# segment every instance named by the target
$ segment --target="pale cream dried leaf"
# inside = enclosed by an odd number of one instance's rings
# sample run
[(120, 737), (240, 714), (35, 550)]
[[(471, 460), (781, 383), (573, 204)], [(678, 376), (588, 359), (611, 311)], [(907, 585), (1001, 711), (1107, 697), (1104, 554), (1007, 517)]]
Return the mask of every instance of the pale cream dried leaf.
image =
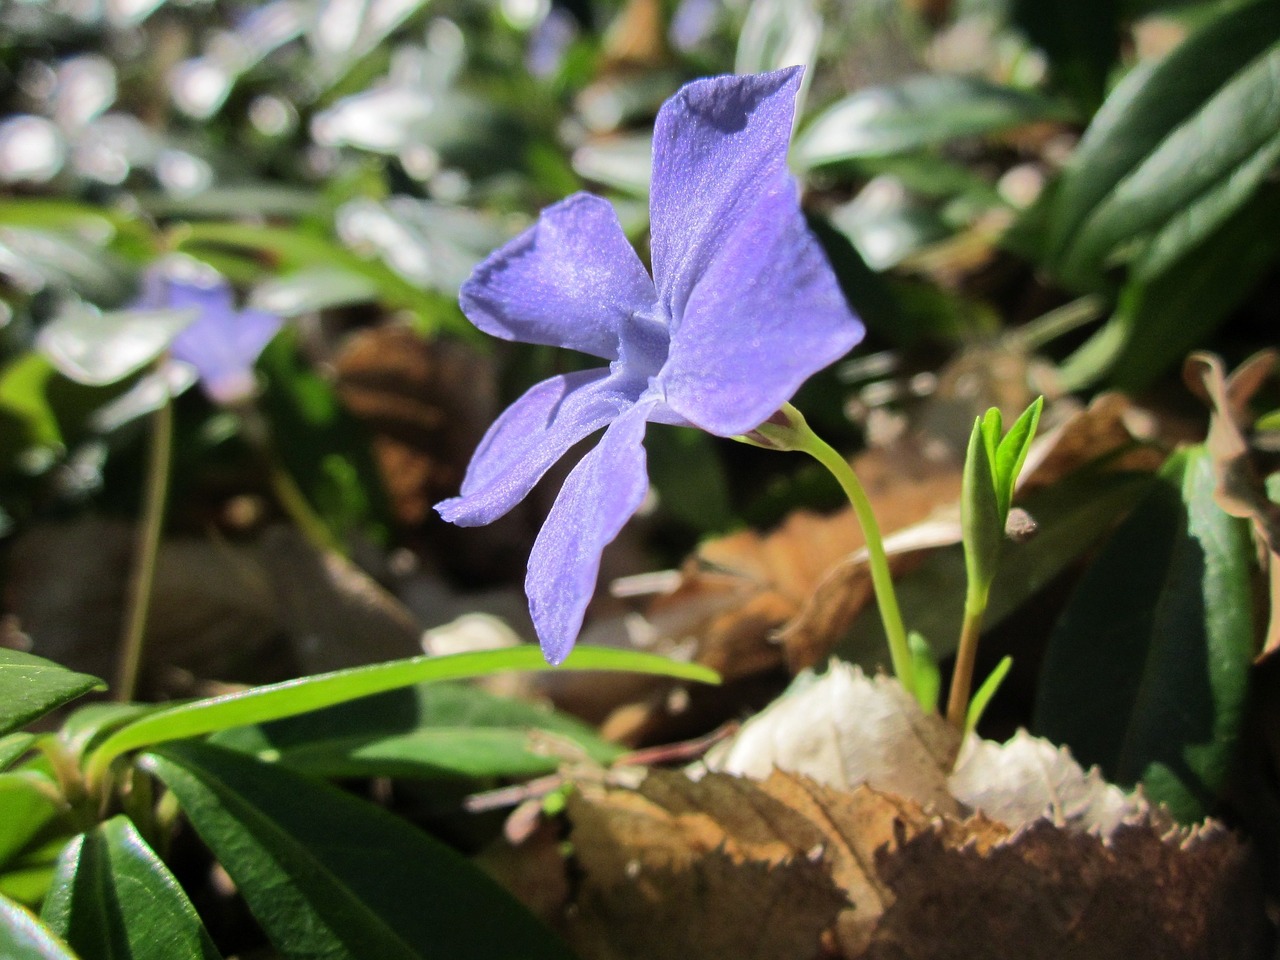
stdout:
[(957, 801), (1016, 830), (1043, 818), (1060, 827), (1109, 837), (1122, 823), (1134, 821), (1152, 813), (1148, 804), (1138, 794), (1129, 794), (1104, 779), (1096, 767), (1085, 772), (1067, 749), (1021, 730), (1003, 744), (969, 735), (947, 785)]
[(913, 800), (940, 813), (958, 814), (961, 810), (948, 789), (947, 779), (958, 749), (958, 734), (937, 714), (926, 714), (898, 682), (886, 676), (867, 677), (859, 668), (834, 660), (822, 676), (807, 672), (798, 677), (791, 689), (762, 712), (748, 720), (734, 738), (712, 751), (705, 760), (709, 769), (764, 780), (775, 768), (803, 775), (825, 785), (847, 790), (863, 784)]

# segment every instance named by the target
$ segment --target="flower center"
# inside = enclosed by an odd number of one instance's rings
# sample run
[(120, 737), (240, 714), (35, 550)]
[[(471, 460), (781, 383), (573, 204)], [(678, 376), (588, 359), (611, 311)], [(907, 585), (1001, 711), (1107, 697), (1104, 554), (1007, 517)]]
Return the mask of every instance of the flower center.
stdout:
[(668, 325), (658, 305), (633, 313), (621, 331), (618, 359), (610, 366), (614, 373), (646, 385), (661, 369), (667, 359), (670, 347), (670, 337)]

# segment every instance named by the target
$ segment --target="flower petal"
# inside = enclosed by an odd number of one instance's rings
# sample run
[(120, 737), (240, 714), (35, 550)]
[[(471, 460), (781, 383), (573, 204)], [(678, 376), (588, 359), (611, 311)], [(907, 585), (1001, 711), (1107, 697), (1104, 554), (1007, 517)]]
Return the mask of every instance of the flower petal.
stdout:
[(652, 281), (624, 235), (611, 205), (601, 198), (580, 192), (544, 210), (536, 224), (485, 259), (461, 288), (460, 305), (473, 324), (485, 332), (504, 339), (570, 348), (611, 360), (617, 358), (621, 326), (635, 311), (651, 307), (655, 297)]
[(864, 327), (850, 310), (827, 259), (800, 212), (793, 185), (758, 208), (724, 243), (731, 254), (716, 259), (693, 290), (658, 383), (671, 409), (703, 429), (722, 436), (738, 435), (759, 425), (794, 395), (805, 379), (843, 355), (864, 336)]
[(643, 441), (649, 405), (641, 403), (624, 412), (605, 432), (598, 446), (586, 455), (568, 476), (531, 551), (526, 586), (531, 614), (547, 661), (559, 665), (572, 649), (597, 582), (602, 552), (640, 506), (648, 487)]
[(699, 278), (724, 249), (726, 239), (753, 210), (792, 181), (786, 163), (796, 95), (803, 68), (795, 67), (759, 75), (718, 77), (689, 83), (661, 107), (656, 123), (654, 137), (654, 166), (651, 190), (651, 243), (654, 277), (660, 299), (670, 315), (673, 331), (678, 329), (687, 300)]
[(175, 359), (191, 364), (196, 370), (203, 387), (212, 399), (223, 404), (234, 403), (252, 394), (255, 384), (252, 369), (261, 352), (284, 324), (280, 317), (253, 309), (236, 313), (227, 303), (209, 307), (173, 340), (169, 351)]
[(576, 443), (612, 421), (635, 402), (635, 396), (605, 368), (553, 377), (534, 386), (510, 407), (492, 424), (473, 456), (458, 497), (437, 503), (436, 510), (445, 520), (464, 526), (484, 525), (500, 517), (522, 500), (550, 467)]

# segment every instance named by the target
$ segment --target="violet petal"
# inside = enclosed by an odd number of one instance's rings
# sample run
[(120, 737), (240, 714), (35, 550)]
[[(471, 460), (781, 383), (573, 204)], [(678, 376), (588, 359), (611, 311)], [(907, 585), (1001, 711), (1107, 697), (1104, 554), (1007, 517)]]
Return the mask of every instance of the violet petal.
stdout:
[(496, 251), (479, 265), (460, 291), (460, 305), (470, 321), (485, 332), (504, 339), (570, 348), (611, 360), (616, 358), (621, 327), (636, 310), (651, 306), (655, 297), (652, 281), (624, 235), (611, 204), (601, 198), (580, 192), (544, 210), (535, 225)]
[(649, 404), (639, 404), (626, 411), (609, 426), (597, 447), (588, 453), (569, 474), (531, 551), (526, 584), (530, 610), (546, 659), (553, 665), (561, 663), (572, 649), (597, 581), (603, 548), (615, 538), (640, 505), (648, 488), (645, 452), (642, 444)]
[(863, 326), (850, 311), (826, 257), (800, 213), (793, 186), (789, 186), (739, 222), (727, 243), (736, 255), (717, 258), (692, 291), (659, 381), (668, 405), (691, 422), (712, 433), (729, 437), (753, 429), (790, 399), (806, 378), (845, 354), (864, 334)]
[(258, 357), (284, 323), (279, 317), (256, 310), (235, 311), (232, 305), (230, 288), (199, 288), (175, 284), (170, 291), (174, 306), (194, 306), (202, 301), (206, 305), (195, 321), (175, 337), (169, 350), (173, 358), (191, 364), (196, 370), (203, 388), (214, 401), (223, 404), (234, 403), (251, 395), (255, 387), (253, 367)]
[(510, 511), (571, 446), (612, 421), (635, 401), (635, 395), (603, 368), (555, 376), (536, 385), (510, 406), (488, 430), (470, 462), (459, 496), (440, 502), (435, 508), (445, 520), (464, 526), (485, 525)]
[(688, 84), (662, 106), (657, 118), (654, 135), (654, 165), (650, 201), (654, 279), (674, 332), (678, 330), (685, 304), (699, 278), (706, 273), (711, 262), (722, 255), (738, 255), (727, 240), (743, 220), (752, 219), (756, 207), (793, 183), (786, 162), (796, 95), (803, 68), (795, 67), (766, 74), (712, 78)]

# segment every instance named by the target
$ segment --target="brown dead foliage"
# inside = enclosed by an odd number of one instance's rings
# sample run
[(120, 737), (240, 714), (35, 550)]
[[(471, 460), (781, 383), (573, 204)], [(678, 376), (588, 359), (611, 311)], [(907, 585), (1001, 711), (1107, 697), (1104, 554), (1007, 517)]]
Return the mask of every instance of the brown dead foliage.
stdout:
[(1262, 656), (1268, 656), (1280, 647), (1280, 506), (1268, 498), (1249, 438), (1254, 424), (1248, 403), (1271, 375), (1280, 359), (1280, 352), (1265, 349), (1250, 357), (1228, 376), (1221, 358), (1209, 353), (1193, 353), (1184, 366), (1184, 378), (1192, 392), (1207, 402), (1212, 411), (1206, 444), (1212, 459), (1216, 477), (1215, 500), (1229, 515), (1251, 520), (1261, 568), (1269, 573), (1269, 623), (1262, 647)]
[(763, 783), (714, 773), (696, 782), (680, 773), (653, 772), (637, 790), (587, 785), (570, 801), (571, 839), (581, 880), (564, 925), (571, 943), (586, 960), (828, 957), (897, 960), (1068, 957), (1127, 960), (1256, 956), (1260, 945), (1261, 901), (1246, 849), (1226, 831), (1213, 825), (1188, 832), (1166, 832), (1151, 823), (1123, 824), (1109, 837), (1058, 828), (1043, 819), (1017, 831), (978, 814), (965, 819), (936, 816), (916, 803), (863, 786), (848, 792), (823, 787), (805, 777), (775, 772)]

